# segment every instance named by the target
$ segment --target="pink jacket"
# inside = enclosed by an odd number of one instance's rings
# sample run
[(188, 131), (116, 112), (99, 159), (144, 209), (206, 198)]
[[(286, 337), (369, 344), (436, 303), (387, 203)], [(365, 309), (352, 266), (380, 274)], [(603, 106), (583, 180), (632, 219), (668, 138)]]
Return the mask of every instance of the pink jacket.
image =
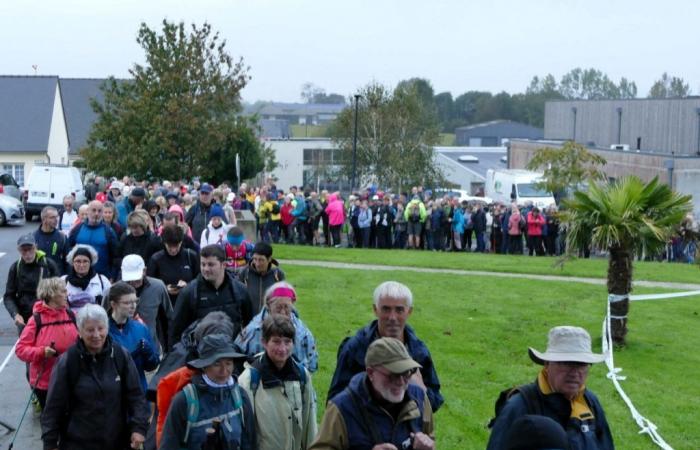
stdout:
[(528, 236), (542, 236), (543, 227), (545, 223), (545, 217), (540, 213), (535, 217), (531, 211), (527, 215), (527, 230)]
[[(33, 315), (29, 320), (22, 332), (18, 341), (15, 352), (20, 360), (30, 363), (30, 383), (38, 389), (48, 390), (50, 376), (58, 357), (45, 358), (44, 349), (52, 343), (59, 356), (63, 353), (77, 341), (78, 337), (77, 327), (70, 320), (66, 308), (55, 309), (48, 306), (40, 300), (34, 303), (33, 313), (41, 315), (42, 326), (37, 337), (36, 332), (36, 325)], [(50, 325), (56, 322), (66, 322), (60, 324)], [(38, 380), (40, 372), (42, 377)]]
[(328, 214), (329, 220), (329, 226), (335, 226), (341, 225), (345, 222), (344, 206), (343, 201), (339, 199), (336, 194), (330, 194), (328, 198), (328, 204), (325, 209), (326, 213)]
[(511, 235), (519, 235), (521, 234), (520, 227), (520, 217), (521, 217), (520, 213), (512, 213), (509, 219), (508, 228), (508, 234)]

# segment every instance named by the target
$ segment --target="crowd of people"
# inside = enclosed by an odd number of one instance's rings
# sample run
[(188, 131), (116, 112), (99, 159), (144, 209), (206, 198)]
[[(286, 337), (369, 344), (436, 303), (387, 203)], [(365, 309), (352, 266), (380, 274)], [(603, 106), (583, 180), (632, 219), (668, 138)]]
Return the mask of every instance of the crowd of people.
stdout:
[[(405, 197), (353, 198), (348, 209), (338, 193), (278, 192), (270, 186), (233, 192), (224, 185), (168, 183), (144, 185), (125, 180), (103, 185), (98, 177), (88, 188), (89, 202), (74, 212), (71, 197), (64, 199), (64, 209), (43, 208), (39, 229), (17, 240), (18, 257), (9, 272), (3, 301), (19, 332), (16, 355), (27, 364), (27, 379), (41, 417), (44, 449), (120, 450), (125, 448), (174, 449), (436, 449), (435, 416), (445, 401), (431, 351), (408, 322), (413, 312), (414, 296), (406, 285), (389, 280), (376, 287), (371, 300), (375, 319), (339, 344), (322, 423), (316, 423), (317, 397), (313, 382), (316, 371), (330, 362), (319, 360), (314, 333), (296, 309), (297, 291), (273, 256), (272, 243), (280, 241), (339, 246), (343, 232), (348, 233), (351, 245), (390, 247), (402, 242), (410, 248), (463, 249), (464, 233), (438, 233), (428, 224), (437, 210), (447, 217), (450, 229), (468, 215), (458, 201), (448, 206), (417, 190), (404, 208)], [(554, 430), (545, 436), (554, 439), (563, 434), (573, 449), (613, 449), (612, 439), (600, 403), (585, 387), (588, 366), (602, 359), (590, 351), (590, 336), (578, 327), (557, 327), (551, 331), (547, 352), (530, 351), (534, 361), (545, 365), (532, 388), (515, 390), (495, 420), (489, 449), (516, 449), (521, 439), (507, 437), (531, 427)], [(534, 208), (527, 214), (528, 246), (537, 254), (545, 251), (546, 240), (536, 233), (547, 225), (547, 218)], [(477, 203), (468, 219), (474, 226), (477, 251), (486, 251), (485, 210)], [(258, 235), (248, 238), (236, 222), (235, 210), (247, 208), (256, 213)], [(521, 424), (517, 419), (533, 415), (549, 418), (551, 423), (536, 418)], [(521, 224), (516, 207), (505, 222)], [(547, 440), (537, 448), (565, 448)], [(402, 222), (406, 236), (395, 233)]]

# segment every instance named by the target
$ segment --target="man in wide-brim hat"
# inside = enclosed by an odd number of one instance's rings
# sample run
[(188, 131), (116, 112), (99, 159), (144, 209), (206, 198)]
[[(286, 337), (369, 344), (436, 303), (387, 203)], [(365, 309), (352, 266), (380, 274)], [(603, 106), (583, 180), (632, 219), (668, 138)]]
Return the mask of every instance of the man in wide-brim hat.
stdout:
[(593, 353), (591, 349), (591, 338), (587, 331), (580, 327), (568, 326), (558, 326), (550, 329), (546, 351), (541, 352), (529, 347), (529, 356), (536, 363), (543, 366), (535, 382), (512, 389), (504, 406), (496, 415), (487, 450), (507, 449), (504, 439), (512, 424), (520, 417), (527, 415), (541, 415), (553, 419), (565, 429), (571, 448), (586, 450), (601, 449), (614, 449), (613, 439), (601, 404), (595, 395), (586, 388), (586, 382), (591, 364), (603, 362), (607, 355)]

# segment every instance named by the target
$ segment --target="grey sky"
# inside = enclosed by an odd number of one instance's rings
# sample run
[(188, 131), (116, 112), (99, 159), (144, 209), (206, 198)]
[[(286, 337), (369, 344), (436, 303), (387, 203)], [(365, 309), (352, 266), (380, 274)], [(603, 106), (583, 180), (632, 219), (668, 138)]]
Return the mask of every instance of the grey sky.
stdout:
[(405, 1), (357, 0), (293, 1), (251, 0), (247, 1), (105, 0), (83, 0), (37, 1), (3, 0), (0, 5), (0, 74), (33, 74), (32, 65), (38, 65), (38, 73), (74, 77), (127, 77), (130, 66), (144, 57), (134, 38), (141, 20), (156, 28), (162, 19), (201, 23), (206, 20), (227, 39), (229, 52), (244, 57), (253, 79), (242, 93), (247, 101), (262, 100), (299, 101), (300, 86), (308, 80), (329, 91), (347, 95), (373, 79), (392, 86), (402, 79), (418, 76), (430, 79), (436, 92), (450, 91), (456, 96), (468, 90), (523, 92), (533, 75), (551, 73), (558, 77), (576, 66), (598, 68), (617, 81), (622, 75), (637, 82), (640, 95), (646, 95), (653, 81), (665, 71), (689, 81), (694, 94), (700, 94), (700, 61), (698, 57), (700, 2), (686, 1), (547, 0), (437, 1)]

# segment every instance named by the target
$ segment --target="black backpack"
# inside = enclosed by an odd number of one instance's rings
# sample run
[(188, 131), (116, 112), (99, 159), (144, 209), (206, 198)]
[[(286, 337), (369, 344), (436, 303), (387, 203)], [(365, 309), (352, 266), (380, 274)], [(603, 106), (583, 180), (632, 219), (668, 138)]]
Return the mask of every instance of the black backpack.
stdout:
[(489, 429), (493, 428), (498, 416), (509, 399), (516, 394), (521, 394), (526, 404), (527, 414), (542, 415), (543, 409), (542, 400), (536, 383), (530, 383), (519, 386), (511, 387), (500, 392), (494, 406), (495, 416), (491, 418), (488, 424)]
[(280, 213), (280, 207), (278, 203), (276, 202), (274, 202), (271, 210), (272, 214), (276, 214), (275, 215)]
[(75, 313), (68, 307), (66, 310), (69, 318), (68, 320), (64, 320), (45, 323), (42, 323), (41, 315), (38, 313), (34, 313), (33, 316), (36, 325), (35, 332), (35, 340), (38, 336), (41, 328), (49, 326), (60, 325), (71, 323), (77, 328), (77, 325)]

